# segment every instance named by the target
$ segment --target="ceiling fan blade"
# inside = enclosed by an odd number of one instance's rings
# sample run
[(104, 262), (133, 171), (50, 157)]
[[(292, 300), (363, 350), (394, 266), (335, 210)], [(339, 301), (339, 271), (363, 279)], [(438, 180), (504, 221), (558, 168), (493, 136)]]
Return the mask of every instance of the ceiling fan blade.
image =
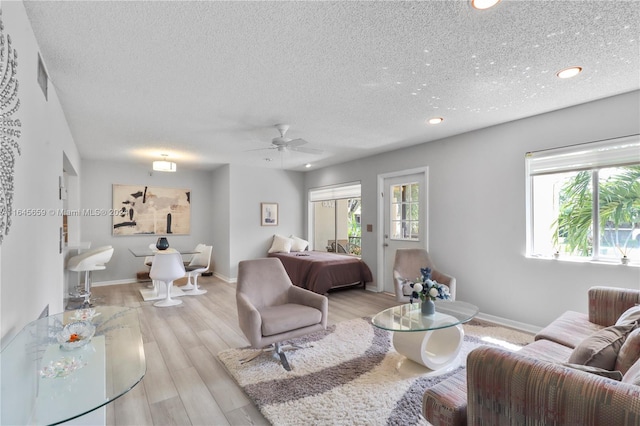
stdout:
[(309, 143), (305, 140), (300, 138), (298, 138), (286, 142), (286, 146), (291, 147), (296, 147)]
[(305, 147), (301, 147), (289, 146), (289, 149), (293, 151), (305, 153), (310, 154), (319, 154), (323, 153), (323, 151), (319, 149)]
[(278, 149), (278, 147), (274, 146), (273, 147), (259, 148), (246, 150), (243, 152), (258, 151), (265, 150), (269, 150)]

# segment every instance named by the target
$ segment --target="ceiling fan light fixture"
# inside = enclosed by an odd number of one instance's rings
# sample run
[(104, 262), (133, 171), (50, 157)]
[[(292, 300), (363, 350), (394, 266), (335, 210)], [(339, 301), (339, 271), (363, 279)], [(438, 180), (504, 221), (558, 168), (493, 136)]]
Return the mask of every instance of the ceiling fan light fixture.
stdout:
[(500, 2), (500, 0), (471, 0), (471, 4), (473, 8), (480, 10), (485, 10), (490, 8), (496, 5), (496, 4)]
[(566, 68), (557, 72), (556, 75), (559, 78), (564, 79), (571, 78), (576, 76), (580, 73), (582, 72), (582, 67), (578, 66), (574, 66), (572, 67)]
[(177, 168), (176, 163), (174, 162), (167, 161), (166, 158), (169, 156), (166, 154), (162, 154), (161, 156), (165, 159), (163, 160), (153, 161), (152, 166), (153, 170), (155, 171), (168, 172), (176, 172)]
[(428, 119), (427, 123), (431, 125), (434, 125), (442, 123), (444, 120), (444, 118), (440, 117), (434, 117), (429, 119)]

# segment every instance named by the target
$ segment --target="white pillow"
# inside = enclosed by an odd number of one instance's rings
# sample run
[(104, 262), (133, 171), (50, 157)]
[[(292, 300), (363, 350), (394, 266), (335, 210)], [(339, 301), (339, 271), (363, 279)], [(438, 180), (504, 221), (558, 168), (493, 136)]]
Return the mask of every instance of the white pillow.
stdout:
[(268, 253), (279, 253), (277, 252), (290, 253), (293, 240), (289, 238), (280, 235), (274, 234), (273, 241)]
[(622, 325), (636, 321), (640, 322), (640, 305), (635, 305), (630, 308), (623, 313), (618, 319), (614, 325)]
[(305, 251), (309, 244), (309, 242), (301, 238), (291, 235), (290, 238), (292, 240), (291, 251), (294, 252), (301, 252)]

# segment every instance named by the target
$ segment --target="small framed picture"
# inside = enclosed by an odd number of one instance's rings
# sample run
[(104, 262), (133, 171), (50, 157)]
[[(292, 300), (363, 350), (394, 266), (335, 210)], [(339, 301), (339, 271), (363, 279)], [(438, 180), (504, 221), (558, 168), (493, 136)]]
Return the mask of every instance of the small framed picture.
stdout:
[(278, 226), (278, 203), (261, 203), (261, 226)]

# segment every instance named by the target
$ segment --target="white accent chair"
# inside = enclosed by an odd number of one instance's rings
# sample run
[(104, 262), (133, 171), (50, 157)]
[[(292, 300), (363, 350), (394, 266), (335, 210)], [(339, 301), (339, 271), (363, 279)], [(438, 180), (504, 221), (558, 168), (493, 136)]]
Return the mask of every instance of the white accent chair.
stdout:
[(426, 249), (401, 248), (396, 250), (393, 275), (396, 299), (399, 302), (409, 302), (412, 289), (407, 283), (407, 281), (412, 281), (421, 276), (421, 268), (428, 267), (432, 269), (431, 278), (439, 283), (448, 286), (451, 299), (455, 301), (456, 289), (456, 279), (449, 275), (436, 270), (435, 266), (430, 257)]
[(113, 254), (114, 250), (112, 246), (104, 246), (86, 251), (70, 258), (67, 263), (67, 270), (75, 272), (84, 272), (84, 288), (82, 291), (79, 287), (78, 292), (69, 294), (73, 297), (83, 297), (83, 306), (90, 305), (91, 292), (92, 272), (96, 270), (102, 270), (106, 269), (106, 265), (110, 260)]
[(174, 251), (170, 252), (166, 252), (159, 251), (154, 257), (150, 272), (150, 278), (155, 281), (162, 281), (166, 286), (166, 295), (165, 299), (154, 303), (154, 306), (161, 307), (165, 307), (178, 305), (183, 302), (179, 300), (175, 300), (171, 298), (171, 291), (174, 281), (185, 276), (185, 270), (180, 253)]
[[(196, 246), (194, 250), (195, 254), (185, 260), (183, 260), (185, 268), (187, 272), (190, 270), (186, 269), (191, 265), (194, 264), (194, 260), (197, 256), (203, 252), (208, 245), (201, 243)], [(191, 274), (188, 274), (188, 279), (187, 284), (179, 288), (185, 291), (188, 290), (193, 290), (195, 289), (194, 285), (191, 280), (192, 276)], [(194, 265), (205, 264), (201, 262), (196, 264)], [(208, 265), (207, 268), (208, 270)]]
[[(184, 290), (184, 295), (198, 295), (205, 294), (208, 290), (199, 289), (197, 281), (199, 275), (209, 269), (211, 260), (212, 246), (205, 246), (200, 252), (194, 255), (190, 263), (186, 267), (188, 278), (188, 284), (180, 288)], [(191, 282), (193, 276), (193, 283), (190, 290), (188, 286)]]

